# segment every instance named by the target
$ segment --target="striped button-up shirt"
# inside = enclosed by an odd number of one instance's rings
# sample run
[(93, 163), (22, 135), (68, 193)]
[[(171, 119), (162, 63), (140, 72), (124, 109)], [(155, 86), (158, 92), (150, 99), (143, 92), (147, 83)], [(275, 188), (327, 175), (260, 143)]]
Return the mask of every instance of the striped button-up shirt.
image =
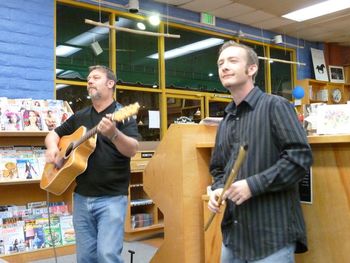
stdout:
[(223, 188), (225, 181), (229, 174), (236, 159), (241, 145), (248, 144), (247, 156), (241, 167), (236, 180), (246, 179), (252, 194), (252, 197), (239, 206), (235, 206), (232, 201), (228, 200), (222, 223), (223, 243), (231, 248), (235, 257), (244, 260), (254, 260), (263, 258), (292, 243), (296, 243), (296, 252), (302, 252), (307, 251), (306, 232), (299, 198), (298, 183), (304, 176), (312, 163), (312, 152), (305, 133), (297, 118), (296, 114), (290, 102), (281, 97), (264, 93), (256, 86), (237, 107), (232, 101), (225, 110), (225, 116), (218, 128), (215, 147), (212, 155), (210, 170), (214, 180), (212, 189)]

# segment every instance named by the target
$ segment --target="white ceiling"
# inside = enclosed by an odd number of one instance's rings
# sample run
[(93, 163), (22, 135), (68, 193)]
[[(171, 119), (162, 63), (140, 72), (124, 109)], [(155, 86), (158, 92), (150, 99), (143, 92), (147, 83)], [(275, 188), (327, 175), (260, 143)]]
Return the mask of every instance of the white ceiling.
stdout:
[(331, 43), (336, 43), (341, 45), (350, 46), (350, 9), (343, 10), (332, 14), (302, 22), (297, 22), (281, 17), (283, 15), (292, 11), (318, 3), (323, 2), (319, 0), (155, 0), (155, 1), (179, 7), (185, 9), (197, 12), (207, 12), (217, 17), (237, 22), (258, 28), (272, 31), (277, 33), (311, 41)]

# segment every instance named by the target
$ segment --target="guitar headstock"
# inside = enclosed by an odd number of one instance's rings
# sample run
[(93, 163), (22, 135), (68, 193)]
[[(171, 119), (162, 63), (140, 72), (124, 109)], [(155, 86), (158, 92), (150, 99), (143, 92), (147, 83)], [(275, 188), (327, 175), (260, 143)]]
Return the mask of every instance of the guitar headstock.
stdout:
[(137, 114), (138, 110), (139, 110), (140, 106), (138, 102), (129, 105), (124, 107), (117, 111), (112, 114), (112, 120), (115, 121), (119, 122), (129, 118), (130, 117), (136, 114)]

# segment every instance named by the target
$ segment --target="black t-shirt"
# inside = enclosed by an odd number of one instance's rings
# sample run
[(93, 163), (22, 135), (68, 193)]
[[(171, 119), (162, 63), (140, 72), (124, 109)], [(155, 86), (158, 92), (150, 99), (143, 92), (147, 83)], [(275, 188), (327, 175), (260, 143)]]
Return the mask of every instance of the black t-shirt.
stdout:
[[(87, 169), (80, 175), (76, 179), (77, 185), (74, 192), (86, 196), (96, 196), (111, 195), (115, 196), (120, 195), (127, 195), (130, 177), (130, 158), (122, 155), (108, 138), (100, 134), (97, 134), (96, 148), (90, 156), (88, 160)], [(114, 102), (103, 111), (99, 113), (91, 106), (85, 108), (77, 112), (73, 115), (60, 126), (55, 129), (55, 131), (60, 137), (71, 134), (79, 128), (79, 127), (84, 126), (89, 130), (97, 125), (104, 116), (109, 113), (113, 113), (118, 108), (122, 106), (118, 103)], [(132, 118), (129, 120), (125, 120), (124, 123), (120, 122), (116, 124), (117, 128), (126, 135), (138, 139), (138, 133), (136, 121)]]

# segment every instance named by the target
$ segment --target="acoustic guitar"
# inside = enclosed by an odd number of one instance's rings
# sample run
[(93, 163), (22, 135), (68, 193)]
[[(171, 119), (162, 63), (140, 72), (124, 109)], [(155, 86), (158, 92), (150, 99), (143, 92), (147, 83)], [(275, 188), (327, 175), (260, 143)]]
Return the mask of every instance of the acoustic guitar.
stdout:
[[(75, 132), (70, 135), (64, 136), (60, 139), (58, 146), (59, 150), (57, 163), (46, 163), (44, 169), (40, 184), (40, 188), (56, 195), (60, 195), (64, 193), (77, 176), (84, 172), (87, 167), (87, 162), (89, 157), (95, 149), (96, 143), (97, 126), (89, 130), (83, 126), (79, 127)], [(140, 106), (137, 102), (120, 109), (112, 114), (111, 120), (118, 122), (124, 121), (137, 113)]]

